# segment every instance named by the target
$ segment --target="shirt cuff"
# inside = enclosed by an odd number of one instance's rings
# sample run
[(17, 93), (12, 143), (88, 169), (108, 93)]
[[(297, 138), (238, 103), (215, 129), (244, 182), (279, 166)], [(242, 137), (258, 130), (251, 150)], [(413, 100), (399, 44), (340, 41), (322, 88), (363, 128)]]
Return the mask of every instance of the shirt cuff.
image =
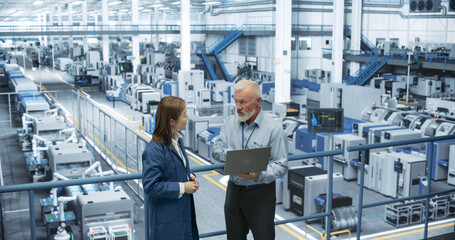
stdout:
[(181, 182), (180, 181), (179, 186), (180, 189), (178, 198), (181, 198), (185, 192), (184, 185), (184, 184), (185, 183)]

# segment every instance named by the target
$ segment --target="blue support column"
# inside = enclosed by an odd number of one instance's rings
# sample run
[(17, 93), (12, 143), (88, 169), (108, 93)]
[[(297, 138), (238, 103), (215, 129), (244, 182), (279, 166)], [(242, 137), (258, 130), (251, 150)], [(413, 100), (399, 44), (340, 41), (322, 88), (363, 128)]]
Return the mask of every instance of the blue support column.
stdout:
[(34, 192), (33, 190), (29, 190), (29, 206), (30, 224), (31, 238), (32, 240), (36, 240), (36, 229), (35, 216), (34, 199)]
[(425, 211), (425, 220), (424, 235), (424, 239), (427, 239), (428, 235), (428, 225), (429, 211), (430, 195), (431, 191), (432, 171), (432, 161), (434, 161), (433, 156), (433, 148), (434, 142), (431, 141), (429, 145), (428, 154), (427, 156), (430, 156), (428, 160), (427, 158), (427, 174), (426, 174), (428, 181), (427, 193)]
[(358, 214), (357, 233), (357, 239), (360, 239), (361, 231), (362, 212), (363, 208), (363, 200), (364, 184), (364, 180), (365, 162), (365, 158), (366, 150), (362, 150), (361, 152), (361, 156), (360, 183), (359, 195)]
[[(331, 228), (332, 218), (331, 214), (332, 208), (333, 188), (333, 157), (332, 155), (329, 157), (328, 180), (327, 207), (327, 211), (328, 213), (326, 225), (327, 237), (326, 239), (329, 240), (331, 239)], [(332, 138), (332, 136), (329, 137)]]

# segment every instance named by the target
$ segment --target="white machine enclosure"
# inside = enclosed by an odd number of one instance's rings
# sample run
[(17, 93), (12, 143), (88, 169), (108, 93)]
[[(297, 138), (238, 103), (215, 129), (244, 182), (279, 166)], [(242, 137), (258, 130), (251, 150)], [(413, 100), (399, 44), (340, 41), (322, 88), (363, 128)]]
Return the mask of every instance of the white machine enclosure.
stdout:
[[(426, 160), (424, 155), (411, 154), (399, 152), (384, 153), (382, 172), (381, 170), (382, 175), (378, 176), (382, 179), (380, 187), (380, 193), (394, 198), (399, 197), (407, 197), (419, 195), (420, 182), (420, 178), (425, 176)], [(402, 165), (402, 173), (395, 171), (399, 160)]]
[(454, 134), (455, 130), (455, 123), (447, 122), (442, 122), (438, 127), (435, 132), (435, 136), (443, 136), (450, 135)]
[[(305, 185), (304, 206), (304, 210), (305, 216), (317, 213), (317, 209), (315, 199), (318, 195), (327, 193), (328, 185), (328, 174), (318, 175), (305, 177)], [(343, 179), (343, 175), (339, 173), (333, 173), (333, 193), (343, 193), (343, 187), (344, 183)]]
[(359, 151), (355, 151), (349, 152), (347, 150), (348, 147), (363, 145), (367, 142), (364, 138), (351, 134), (341, 134), (333, 136), (333, 149), (343, 149), (343, 155), (338, 155), (334, 156), (334, 172), (339, 172), (343, 174), (344, 179), (349, 181), (357, 179), (357, 165), (353, 165), (351, 161), (355, 162), (359, 162)]
[(94, 157), (92, 153), (87, 149), (84, 143), (75, 143), (69, 142), (67, 143), (63, 143), (56, 145), (50, 145), (48, 151), (47, 150), (49, 163), (51, 170), (51, 174), (57, 172), (64, 176), (68, 178), (77, 178), (81, 177), (83, 172), (94, 163)]
[(447, 100), (436, 98), (427, 98), (426, 101), (426, 109), (432, 113), (437, 113), (444, 116), (451, 116), (451, 117), (455, 116), (455, 101), (451, 100)]
[[(393, 130), (381, 132), (381, 143), (398, 141), (403, 140), (414, 139), (418, 139), (422, 137), (420, 132), (417, 132), (412, 130), (406, 129), (402, 129), (404, 130), (399, 130), (393, 131)], [(418, 147), (422, 147), (424, 145), (422, 144), (413, 144), (412, 146)]]
[(187, 111), (189, 118), (186, 126), (183, 140), (184, 144), (185, 147), (189, 148), (193, 151), (198, 151), (198, 143), (197, 134), (205, 130), (209, 127), (209, 123), (208, 120), (201, 119), (201, 118), (195, 115), (194, 115), (189, 111)]
[[(113, 191), (91, 192), (86, 195), (78, 195), (76, 199), (76, 212), (77, 218), (82, 229), (83, 240), (88, 240), (88, 229), (98, 226), (102, 226), (108, 229), (111, 227), (127, 224), (131, 229), (134, 229), (134, 217), (133, 204), (131, 198), (122, 190)], [(123, 238), (129, 240), (134, 239), (132, 238)]]
[(415, 83), (414, 84), (410, 86), (410, 90), (413, 94), (421, 96), (425, 96), (428, 97), (435, 93), (440, 93), (442, 90), (442, 84), (440, 80), (428, 78), (418, 78), (418, 80), (413, 82)]
[(204, 72), (201, 70), (196, 70), (184, 71), (180, 70), (178, 76), (178, 89), (179, 97), (183, 99), (186, 103), (187, 105), (196, 104), (197, 92), (198, 89), (203, 89), (204, 87)]
[(451, 145), (450, 148), (449, 156), (448, 171), (448, 181), (447, 179), (448, 184), (455, 185), (455, 145)]
[(443, 180), (448, 178), (448, 171), (449, 161), (450, 149), (451, 145), (455, 145), (455, 139), (447, 139), (449, 140), (444, 140), (432, 142), (427, 142), (427, 149), (429, 149), (431, 145), (429, 144), (433, 144), (433, 152), (432, 150), (433, 155), (431, 157), (429, 151), (427, 151), (427, 158), (432, 160), (432, 179), (436, 181)]
[(55, 67), (61, 71), (66, 71), (73, 62), (73, 60), (68, 58), (58, 58), (55, 64)]
[(223, 92), (229, 91), (228, 90), (229, 87), (234, 85), (234, 83), (223, 80), (213, 80), (211, 81), (207, 81), (206, 84), (206, 88), (210, 90), (211, 92), (211, 97), (212, 101), (217, 102), (223, 102)]
[(196, 105), (198, 108), (201, 107), (210, 107), (211, 105), (211, 91), (208, 89), (199, 89), (197, 90), (196, 101)]

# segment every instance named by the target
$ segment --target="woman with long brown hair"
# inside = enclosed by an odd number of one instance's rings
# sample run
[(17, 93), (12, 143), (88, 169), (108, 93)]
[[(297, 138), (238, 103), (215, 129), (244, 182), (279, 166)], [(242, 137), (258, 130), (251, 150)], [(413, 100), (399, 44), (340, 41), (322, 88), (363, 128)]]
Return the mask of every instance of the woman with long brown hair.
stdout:
[(188, 117), (186, 113), (186, 105), (183, 99), (176, 97), (165, 97), (159, 103), (156, 114), (156, 122), (152, 139), (142, 154), (143, 170), (142, 178), (144, 191), (149, 200), (149, 219), (150, 229), (149, 233), (150, 239), (155, 240), (171, 239), (174, 240), (195, 240), (199, 239), (196, 221), (193, 194), (198, 190), (199, 184), (198, 180), (190, 172), (188, 158), (181, 137), (177, 130), (185, 129)]

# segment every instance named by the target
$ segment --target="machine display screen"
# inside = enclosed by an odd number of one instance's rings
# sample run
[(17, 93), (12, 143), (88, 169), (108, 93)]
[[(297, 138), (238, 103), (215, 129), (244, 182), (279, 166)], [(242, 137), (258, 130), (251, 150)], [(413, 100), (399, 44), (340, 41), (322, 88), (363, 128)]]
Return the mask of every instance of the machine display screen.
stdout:
[(308, 132), (324, 132), (328, 133), (337, 132), (344, 132), (343, 121), (343, 109), (339, 108), (321, 108), (317, 109), (308, 109)]
[(125, 62), (123, 63), (119, 63), (119, 65), (120, 73), (124, 73), (133, 72), (133, 68), (132, 63)]
[(74, 84), (77, 88), (82, 87), (88, 87), (92, 85), (92, 76), (90, 75), (77, 75), (75, 76), (74, 77)]

